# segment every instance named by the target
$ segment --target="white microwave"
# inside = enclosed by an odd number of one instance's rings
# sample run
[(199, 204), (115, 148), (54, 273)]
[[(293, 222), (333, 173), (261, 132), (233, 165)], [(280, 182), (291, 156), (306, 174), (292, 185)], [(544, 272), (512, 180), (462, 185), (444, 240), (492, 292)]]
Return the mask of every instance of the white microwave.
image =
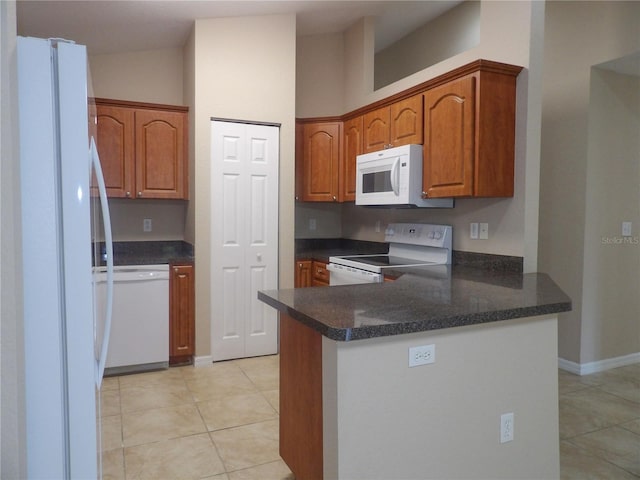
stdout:
[(423, 149), (422, 145), (411, 144), (360, 155), (356, 159), (356, 205), (375, 206), (451, 208), (455, 205), (452, 198), (434, 199), (422, 199), (422, 181)]

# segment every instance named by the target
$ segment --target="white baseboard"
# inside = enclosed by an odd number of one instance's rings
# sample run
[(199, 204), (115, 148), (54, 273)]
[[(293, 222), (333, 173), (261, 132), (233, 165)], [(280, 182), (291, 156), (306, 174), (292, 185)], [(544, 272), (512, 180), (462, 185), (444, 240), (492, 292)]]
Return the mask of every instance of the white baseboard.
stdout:
[(210, 354), (206, 356), (195, 356), (194, 359), (194, 367), (199, 367), (211, 365), (213, 362), (213, 358)]
[(581, 364), (567, 360), (562, 358), (558, 358), (558, 367), (563, 370), (579, 375), (586, 375), (633, 364), (640, 363), (640, 352), (636, 352), (628, 355)]

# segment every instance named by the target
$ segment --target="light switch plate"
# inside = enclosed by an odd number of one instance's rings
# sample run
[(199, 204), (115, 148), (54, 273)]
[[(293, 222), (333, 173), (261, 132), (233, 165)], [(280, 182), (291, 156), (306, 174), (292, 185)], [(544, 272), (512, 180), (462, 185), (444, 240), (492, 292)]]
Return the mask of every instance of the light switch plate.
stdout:
[(479, 226), (477, 222), (472, 222), (474, 223), (470, 223), (470, 238), (473, 239), (478, 239), (479, 235)]
[(489, 228), (488, 223), (480, 223), (479, 226), (479, 238), (482, 239), (488, 239), (489, 237)]

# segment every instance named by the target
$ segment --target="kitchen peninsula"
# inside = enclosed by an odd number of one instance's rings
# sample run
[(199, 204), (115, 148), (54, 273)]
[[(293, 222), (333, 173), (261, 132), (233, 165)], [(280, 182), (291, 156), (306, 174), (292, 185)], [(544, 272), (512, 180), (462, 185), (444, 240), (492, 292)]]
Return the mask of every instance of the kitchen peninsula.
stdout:
[[(559, 478), (557, 363), (557, 313), (571, 310), (571, 301), (546, 274), (503, 273), (465, 267), (439, 265), (404, 270), (396, 281), (377, 284), (311, 288), (258, 292), (259, 299), (280, 311), (280, 454), (298, 479), (481, 478)], [(501, 442), (501, 416), (512, 412), (512, 441)], [(422, 354), (409, 349), (425, 346), (430, 353)], [(415, 359), (429, 363), (417, 366), (408, 366)]]

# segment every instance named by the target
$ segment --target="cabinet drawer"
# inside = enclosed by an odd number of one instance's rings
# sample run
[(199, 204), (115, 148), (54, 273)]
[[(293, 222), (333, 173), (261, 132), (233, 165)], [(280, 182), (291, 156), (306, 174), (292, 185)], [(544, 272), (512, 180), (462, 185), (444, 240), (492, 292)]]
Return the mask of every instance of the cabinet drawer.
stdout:
[(315, 261), (314, 259), (312, 267), (313, 286), (329, 286), (329, 272), (327, 269), (327, 264), (324, 262)]

